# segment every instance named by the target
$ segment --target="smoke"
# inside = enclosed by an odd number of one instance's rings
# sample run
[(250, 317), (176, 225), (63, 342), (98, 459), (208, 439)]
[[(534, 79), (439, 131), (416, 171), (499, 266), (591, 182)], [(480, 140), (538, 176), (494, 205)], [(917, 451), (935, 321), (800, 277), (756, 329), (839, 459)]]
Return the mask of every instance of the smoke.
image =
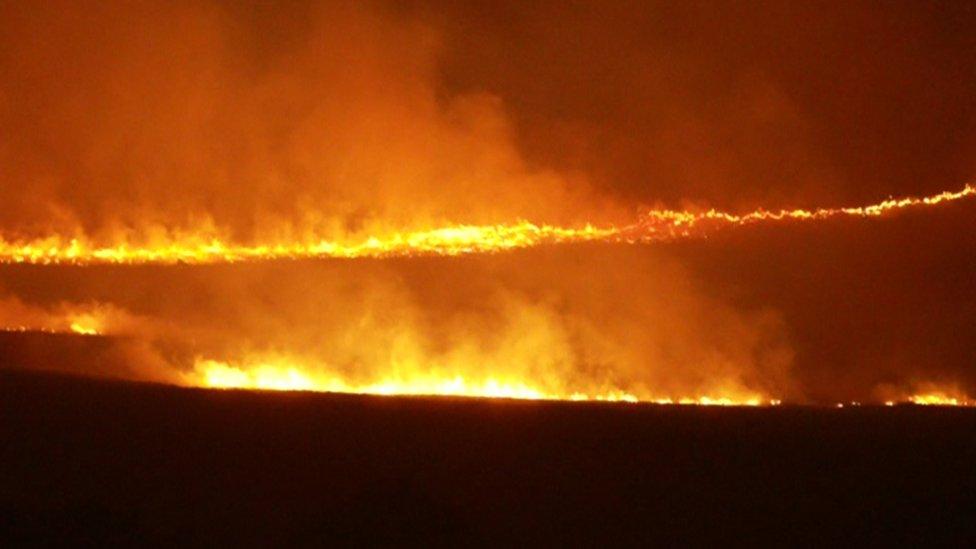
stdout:
[(85, 335), (98, 335), (106, 332), (123, 333), (131, 331), (136, 321), (123, 311), (112, 306), (98, 303), (79, 303), (62, 302), (46, 307), (26, 303), (15, 296), (6, 296), (0, 293), (0, 330), (11, 331), (33, 331), (53, 333), (73, 333)]
[[(588, 253), (590, 261), (580, 262), (578, 253), (554, 249), (507, 256), (490, 256), (458, 262), (447, 258), (392, 261), (324, 262), (146, 269), (86, 268), (74, 272), (74, 293), (99, 300), (95, 310), (114, 312), (115, 321), (104, 321), (101, 333), (151, 353), (152, 378), (194, 384), (204, 382), (193, 367), (208, 359), (249, 371), (262, 367), (296, 369), (311, 379), (339, 380), (348, 387), (372, 386), (382, 382), (410, 385), (426, 379), (518, 383), (552, 396), (630, 394), (642, 399), (715, 398), (755, 399), (797, 394), (789, 381), (790, 351), (777, 316), (767, 310), (739, 311), (706, 294), (676, 261), (630, 249), (597, 248)], [(34, 279), (41, 283), (40, 308), (58, 293), (50, 290), (56, 272)]]
[[(0, 123), (5, 129), (0, 144), (4, 166), (0, 231), (20, 236), (87, 235), (101, 242), (144, 241), (185, 233), (220, 235), (240, 241), (289, 242), (387, 232), (455, 223), (495, 223), (525, 218), (547, 221), (573, 221), (598, 219), (603, 206), (581, 183), (525, 163), (511, 139), (512, 128), (501, 100), (485, 92), (440, 96), (437, 85), (438, 36), (430, 27), (373, 5), (340, 3), (306, 8), (303, 19), (252, 26), (231, 8), (217, 4), (141, 2), (122, 5), (54, 3), (37, 6), (4, 3), (0, 33)], [(277, 29), (283, 36), (267, 36), (267, 29)]]
[[(120, 3), (0, 3), (0, 239), (80, 238), (105, 245), (221, 240), (249, 244), (340, 242), (458, 224), (632, 222), (639, 205), (694, 203), (741, 209), (869, 203), (894, 195), (932, 194), (925, 185), (954, 188), (972, 172), (973, 116), (967, 116), (970, 68), (938, 63), (945, 49), (964, 59), (967, 44), (946, 42), (931, 50), (890, 39), (912, 35), (919, 44), (938, 32), (900, 12), (883, 19), (872, 6), (759, 10), (755, 18), (732, 7), (652, 5), (642, 10), (541, 3), (533, 6), (471, 5), (297, 2), (264, 7), (225, 2), (138, 2)], [(701, 263), (664, 250), (577, 245), (484, 257), (192, 267), (0, 269), (11, 295), (0, 306), (3, 323), (69, 330), (75, 309), (97, 313), (123, 376), (177, 382), (198, 382), (195, 366), (210, 360), (241, 370), (271, 364), (354, 385), (429, 377), (517, 381), (551, 394), (624, 392), (646, 398), (716, 395), (803, 399), (810, 386), (832, 395), (832, 376), (859, 341), (849, 334), (832, 339), (819, 331), (837, 312), (820, 303), (842, 303), (862, 281), (829, 272), (809, 300), (771, 295), (804, 287), (742, 278), (734, 292), (722, 286), (747, 260), (734, 258), (704, 277)], [(859, 388), (889, 381), (898, 387), (909, 369), (872, 364), (853, 374)], [(773, 274), (800, 255), (818, 259), (818, 248), (783, 246), (775, 262), (752, 249), (752, 258)], [(941, 303), (962, 304), (952, 326), (971, 325), (973, 302), (947, 289)], [(877, 301), (890, 302), (919, 283), (908, 279)], [(951, 339), (951, 357), (971, 356), (971, 344)], [(845, 316), (875, 326), (868, 306)], [(960, 280), (972, 273), (971, 264), (953, 266)], [(856, 50), (861, 37), (884, 48)], [(808, 362), (796, 369), (797, 339)], [(858, 264), (861, 249), (835, 264)], [(42, 367), (58, 359), (42, 352)]]
[(172, 363), (162, 358), (160, 323), (152, 319), (133, 315), (112, 303), (91, 301), (81, 302), (58, 300), (47, 303), (32, 303), (6, 293), (0, 285), (0, 366), (7, 368), (25, 368), (53, 370), (83, 375), (94, 375), (147, 381), (176, 382), (180, 378), (172, 369)]
[(451, 45), (444, 53), (444, 79), (450, 90), (465, 91), (488, 87), (504, 97), (519, 127), (518, 140), (526, 157), (561, 169), (585, 172), (596, 186), (638, 202), (698, 200), (721, 209), (752, 209), (761, 204), (771, 208), (870, 202), (891, 195), (925, 195), (976, 177), (976, 118), (970, 98), (976, 90), (976, 66), (962, 61), (976, 54), (976, 40), (968, 30), (976, 21), (971, 8), (950, 2), (925, 5), (869, 2), (807, 3), (634, 2), (610, 0), (598, 3), (534, 2), (418, 2), (422, 11), (440, 23)]

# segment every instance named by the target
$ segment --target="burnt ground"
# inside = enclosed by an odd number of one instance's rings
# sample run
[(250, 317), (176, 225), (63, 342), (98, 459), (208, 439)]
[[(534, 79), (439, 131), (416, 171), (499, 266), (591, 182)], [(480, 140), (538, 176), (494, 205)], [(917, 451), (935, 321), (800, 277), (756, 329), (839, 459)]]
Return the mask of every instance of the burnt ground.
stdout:
[(0, 524), (5, 542), (131, 543), (365, 544), (502, 542), (589, 545), (625, 542), (683, 546), (691, 542), (748, 544), (771, 541), (786, 544), (832, 542), (973, 543), (976, 496), (976, 410), (918, 407), (741, 409), (380, 397), (200, 390), (9, 370), (0, 372)]

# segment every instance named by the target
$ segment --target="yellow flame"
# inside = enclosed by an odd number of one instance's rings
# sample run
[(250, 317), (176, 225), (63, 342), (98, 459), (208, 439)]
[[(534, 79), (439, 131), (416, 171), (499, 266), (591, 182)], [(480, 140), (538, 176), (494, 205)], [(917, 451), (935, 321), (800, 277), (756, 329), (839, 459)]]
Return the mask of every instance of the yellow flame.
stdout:
[(952, 395), (940, 392), (934, 393), (918, 394), (908, 397), (909, 402), (919, 405), (950, 406), (976, 406), (976, 401), (971, 400), (964, 396)]
[(102, 331), (101, 327), (103, 323), (101, 318), (92, 313), (76, 313), (69, 315), (69, 328), (71, 332), (84, 335), (100, 335)]
[(893, 406), (897, 404), (910, 404), (930, 406), (976, 406), (976, 401), (969, 397), (967, 393), (958, 383), (943, 381), (923, 381), (915, 380), (901, 389), (891, 386), (882, 387), (881, 393), (888, 399), (883, 403), (887, 406)]
[(185, 375), (183, 380), (187, 385), (226, 389), (293, 390), (338, 393), (384, 395), (425, 395), (544, 400), (596, 401), (721, 406), (747, 406), (778, 405), (781, 401), (765, 399), (755, 394), (685, 397), (641, 397), (631, 392), (615, 389), (589, 393), (577, 391), (563, 393), (548, 391), (523, 380), (498, 378), (489, 376), (475, 380), (460, 375), (440, 374), (433, 372), (412, 372), (408, 375), (392, 376), (361, 382), (352, 382), (339, 375), (324, 373), (284, 361), (260, 361), (241, 365), (210, 359), (198, 359), (192, 372)]
[(834, 217), (878, 217), (892, 211), (937, 205), (962, 199), (976, 195), (976, 186), (969, 184), (959, 191), (947, 191), (927, 197), (891, 199), (867, 206), (769, 211), (762, 209), (743, 214), (734, 214), (713, 209), (701, 212), (668, 210), (655, 210), (644, 213), (636, 223), (622, 227), (585, 225), (578, 227), (561, 227), (524, 221), (503, 225), (458, 225), (418, 231), (372, 236), (356, 241), (313, 239), (309, 241), (251, 245), (238, 243), (213, 236), (211, 231), (169, 234), (154, 238), (151, 242), (135, 244), (124, 239), (110, 244), (99, 244), (84, 236), (66, 237), (59, 234), (27, 241), (0, 237), (0, 263), (68, 264), (134, 264), (217, 263), (283, 259), (380, 257), (493, 253), (544, 245), (598, 241), (605, 242), (648, 242), (700, 236), (719, 229), (768, 222), (821, 220)]

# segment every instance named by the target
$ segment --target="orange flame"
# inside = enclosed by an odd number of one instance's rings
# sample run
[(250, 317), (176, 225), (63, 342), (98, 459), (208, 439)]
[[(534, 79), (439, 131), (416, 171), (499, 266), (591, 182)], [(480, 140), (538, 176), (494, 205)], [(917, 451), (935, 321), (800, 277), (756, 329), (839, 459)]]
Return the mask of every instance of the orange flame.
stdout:
[(908, 401), (914, 404), (921, 405), (950, 406), (960, 406), (969, 407), (976, 406), (976, 402), (963, 395), (953, 394), (942, 392), (934, 392), (930, 393), (918, 394), (909, 397)]
[[(57, 310), (50, 311), (21, 305), (11, 312), (17, 319), (14, 324), (0, 325), (0, 332), (12, 332), (25, 333), (34, 332), (54, 334), (71, 334), (91, 336), (104, 335), (108, 316), (115, 313), (114, 309), (97, 305), (71, 304), (61, 304)], [(0, 307), (5, 303), (0, 300)]]
[(913, 382), (902, 388), (886, 386), (879, 391), (886, 397), (885, 406), (891, 406), (898, 404), (910, 404), (930, 406), (948, 406), (969, 407), (976, 406), (976, 402), (958, 384), (943, 380), (937, 381)]
[(743, 214), (735, 214), (712, 209), (702, 212), (667, 210), (650, 210), (636, 223), (622, 227), (586, 225), (574, 228), (535, 224), (527, 221), (506, 225), (458, 225), (411, 232), (373, 236), (358, 241), (316, 240), (305, 243), (243, 244), (212, 236), (211, 232), (167, 234), (147, 244), (133, 244), (125, 240), (105, 245), (99, 244), (84, 236), (68, 237), (57, 235), (31, 240), (9, 240), (0, 236), (0, 263), (63, 264), (132, 264), (219, 263), (285, 259), (382, 257), (435, 255), (450, 256), (481, 253), (493, 253), (553, 244), (588, 242), (649, 242), (701, 236), (720, 229), (769, 222), (822, 220), (835, 217), (878, 217), (893, 211), (932, 206), (976, 196), (976, 186), (969, 184), (959, 191), (947, 191), (927, 197), (891, 199), (865, 206), (769, 211), (762, 209)]
[(449, 396), (543, 400), (592, 401), (723, 406), (746, 406), (779, 405), (781, 400), (764, 398), (760, 395), (743, 391), (719, 395), (671, 397), (656, 396), (610, 388), (598, 392), (556, 391), (545, 389), (526, 380), (501, 378), (489, 376), (477, 379), (469, 379), (460, 374), (445, 373), (434, 371), (414, 371), (356, 383), (337, 373), (321, 372), (287, 360), (269, 359), (237, 364), (208, 359), (197, 359), (193, 371), (184, 375), (183, 382), (189, 385), (225, 389), (291, 390), (340, 393), (382, 395)]

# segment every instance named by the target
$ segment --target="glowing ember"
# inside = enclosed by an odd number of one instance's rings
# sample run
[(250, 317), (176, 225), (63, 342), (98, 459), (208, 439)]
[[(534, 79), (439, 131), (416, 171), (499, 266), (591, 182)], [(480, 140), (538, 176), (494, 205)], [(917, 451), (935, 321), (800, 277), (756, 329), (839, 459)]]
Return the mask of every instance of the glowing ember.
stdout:
[(108, 244), (96, 243), (83, 236), (69, 237), (57, 235), (28, 241), (0, 238), (0, 263), (58, 263), (85, 264), (110, 263), (210, 263), (309, 258), (348, 258), (441, 255), (449, 256), (479, 253), (494, 253), (543, 245), (598, 241), (605, 242), (649, 242), (702, 236), (719, 229), (767, 222), (820, 220), (836, 217), (877, 217), (893, 211), (936, 205), (976, 195), (976, 187), (971, 184), (956, 192), (946, 191), (929, 197), (892, 199), (866, 206), (770, 211), (761, 209), (741, 215), (714, 210), (701, 212), (658, 210), (646, 212), (636, 224), (620, 227), (596, 227), (589, 225), (576, 228), (534, 224), (526, 221), (508, 225), (462, 225), (411, 232), (368, 237), (357, 241), (314, 240), (309, 242), (247, 245), (216, 237), (209, 233), (168, 235), (146, 243), (134, 244), (126, 240)]
[(71, 331), (59, 330), (51, 328), (24, 326), (7, 326), (5, 327), (0, 327), (0, 332), (5, 333), (42, 333), (57, 334), (72, 333)]
[(61, 329), (42, 327), (30, 327), (26, 326), (4, 327), (0, 328), (0, 332), (15, 333), (37, 333), (60, 334), (71, 334), (91, 336), (101, 335), (97, 330), (80, 325), (72, 324), (67, 330)]

